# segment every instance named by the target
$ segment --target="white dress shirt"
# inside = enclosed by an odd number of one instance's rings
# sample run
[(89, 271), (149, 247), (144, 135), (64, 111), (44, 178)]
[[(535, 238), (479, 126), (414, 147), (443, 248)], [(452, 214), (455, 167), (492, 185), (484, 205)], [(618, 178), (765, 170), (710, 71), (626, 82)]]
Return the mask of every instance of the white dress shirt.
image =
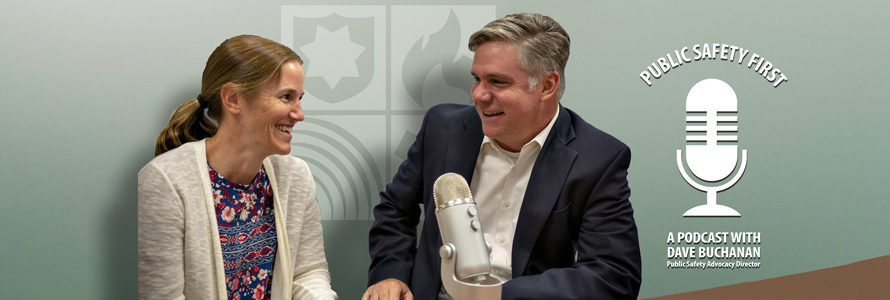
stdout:
[(471, 191), (477, 206), (485, 240), (491, 245), (492, 249), (490, 256), (492, 267), (492, 275), (507, 280), (512, 279), (512, 248), (515, 230), (520, 210), (532, 170), (543, 145), (547, 138), (559, 114), (558, 109), (547, 126), (517, 152), (512, 152), (504, 150), (492, 139), (485, 135), (483, 139), (470, 186)]

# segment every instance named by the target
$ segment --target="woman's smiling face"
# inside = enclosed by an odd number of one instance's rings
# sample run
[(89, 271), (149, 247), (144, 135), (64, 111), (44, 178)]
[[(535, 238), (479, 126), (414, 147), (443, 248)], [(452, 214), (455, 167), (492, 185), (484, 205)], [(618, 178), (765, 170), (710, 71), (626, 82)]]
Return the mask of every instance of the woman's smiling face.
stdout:
[(304, 83), (305, 75), (299, 62), (291, 60), (283, 64), (278, 75), (270, 80), (261, 87), (252, 98), (244, 103), (244, 121), (243, 125), (246, 132), (250, 133), (250, 142), (260, 148), (259, 153), (287, 155), (291, 151), (292, 128), (296, 123), (305, 119), (300, 104), (300, 100), (304, 94)]

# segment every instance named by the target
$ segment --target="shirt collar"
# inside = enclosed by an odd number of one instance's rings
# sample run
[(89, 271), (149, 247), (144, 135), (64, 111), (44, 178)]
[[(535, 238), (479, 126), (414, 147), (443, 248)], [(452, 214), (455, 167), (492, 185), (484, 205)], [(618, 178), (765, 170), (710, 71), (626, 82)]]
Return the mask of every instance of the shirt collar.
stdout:
[[(558, 108), (547, 126), (541, 131), (530, 141), (524, 145), (520, 150), (533, 143), (537, 143), (538, 145), (542, 147), (548, 136), (558, 117), (560, 108)], [(499, 146), (492, 143), (493, 139), (484, 134), (482, 144), (480, 145), (480, 149), (487, 144), (492, 145), (496, 149), (503, 151)]]

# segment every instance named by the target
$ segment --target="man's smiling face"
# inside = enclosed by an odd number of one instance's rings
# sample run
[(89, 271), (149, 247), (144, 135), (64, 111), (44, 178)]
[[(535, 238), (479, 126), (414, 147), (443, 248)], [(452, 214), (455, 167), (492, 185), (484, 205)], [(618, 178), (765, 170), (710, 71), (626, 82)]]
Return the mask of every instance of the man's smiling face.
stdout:
[(536, 136), (549, 122), (552, 115), (545, 114), (545, 103), (542, 99), (542, 84), (540, 80), (533, 90), (529, 89), (528, 74), (519, 64), (519, 52), (513, 45), (503, 42), (488, 42), (477, 47), (472, 66), (471, 72), (474, 77), (475, 82), (471, 90), (471, 96), (478, 114), (481, 119), (485, 135), (496, 140), (503, 149), (514, 152), (518, 152), (522, 146)]

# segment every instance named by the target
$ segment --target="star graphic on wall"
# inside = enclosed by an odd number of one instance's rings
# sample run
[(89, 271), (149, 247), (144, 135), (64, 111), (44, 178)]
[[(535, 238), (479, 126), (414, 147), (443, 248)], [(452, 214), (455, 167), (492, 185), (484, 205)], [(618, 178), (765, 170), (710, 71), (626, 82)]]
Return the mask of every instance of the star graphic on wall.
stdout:
[(317, 28), (315, 41), (299, 48), (302, 52), (306, 54), (311, 62), (311, 72), (306, 76), (311, 77), (323, 77), (327, 84), (333, 89), (343, 77), (359, 77), (356, 61), (359, 56), (366, 48), (350, 40), (348, 26), (345, 26), (333, 32), (319, 26)]

